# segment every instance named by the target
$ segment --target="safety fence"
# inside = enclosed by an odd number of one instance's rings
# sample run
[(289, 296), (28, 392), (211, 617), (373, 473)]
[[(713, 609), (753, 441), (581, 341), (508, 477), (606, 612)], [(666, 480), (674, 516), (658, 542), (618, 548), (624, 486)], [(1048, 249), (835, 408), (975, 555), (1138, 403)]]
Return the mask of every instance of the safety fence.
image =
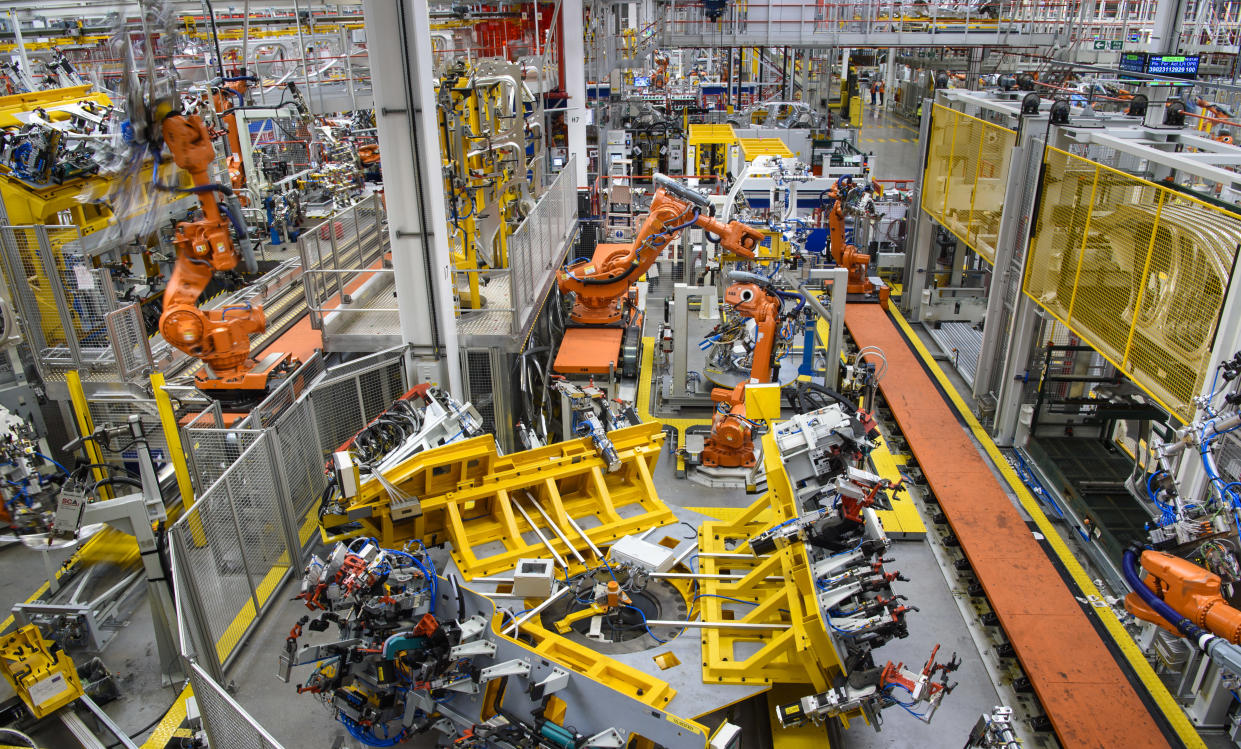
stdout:
[(297, 241), (298, 251), (302, 261), (304, 290), (313, 328), (323, 329), (325, 315), (334, 312), (343, 313), (358, 302), (358, 293), (363, 282), (375, 274), (385, 270), (384, 257), (390, 248), (384, 222), (385, 213), (378, 194), (373, 194), (302, 232)]
[[(284, 749), (281, 745), (240, 705), (216, 679), (199, 665), (199, 657), (191, 637), (191, 625), (187, 613), (188, 607), (184, 588), (177, 584), (172, 588), (179, 652), (184, 662), (184, 669), (201, 717), (202, 726), (211, 747), (245, 747), (249, 749)], [(174, 582), (184, 578), (183, 562), (174, 552), (169, 559)]]
[(515, 230), (509, 240), (510, 276), (511, 289), (510, 300), (513, 309), (511, 335), (522, 335), (531, 324), (564, 257), (577, 225), (578, 207), (576, 180), (576, 154), (567, 163), (520, 226)]
[(368, 351), (399, 344), (399, 318), (395, 300), (395, 280), (389, 255), (390, 242), (385, 222), (385, 211), (378, 195), (373, 194), (302, 233), (297, 242), (302, 261), (304, 290), (311, 323), (314, 328), (322, 331), (325, 347), (338, 351)]
[(1045, 153), (1040, 206), (1025, 268), (1023, 292), (1100, 353), (1175, 416), (1188, 421), (1194, 413), (1193, 397), (1200, 391), (1207, 369), (1212, 344), (1241, 237), (1241, 216), (1197, 198), (1055, 148), (1047, 148)]
[(922, 209), (990, 264), (994, 264), (997, 241), (1012, 151), (1016, 144), (1016, 132), (935, 103), (933, 112), (922, 194)]
[(324, 466), (328, 456), (409, 388), (401, 349), (322, 372), (292, 403), (271, 416), (262, 428), (216, 429), (222, 435), (210, 441), (204, 436), (216, 415), (210, 409), (187, 428), (186, 444), (197, 468), (197, 480), (212, 482), (198, 491), (195, 503), (169, 529), (170, 546), (176, 562), (176, 585), (197, 664), (215, 681), (220, 681), (264, 613), (278, 604), (281, 585), (301, 568), (302, 552), (315, 535), (317, 516), (313, 510), (327, 484)]
[(0, 226), (0, 262), (25, 340), (30, 347), (43, 380), (63, 381), (67, 372), (77, 371), (85, 378), (102, 378), (114, 381), (126, 381), (151, 372), (152, 355), (139, 306), (118, 301), (109, 269), (93, 267), (88, 255), (78, 247), (79, 231), (75, 226)]

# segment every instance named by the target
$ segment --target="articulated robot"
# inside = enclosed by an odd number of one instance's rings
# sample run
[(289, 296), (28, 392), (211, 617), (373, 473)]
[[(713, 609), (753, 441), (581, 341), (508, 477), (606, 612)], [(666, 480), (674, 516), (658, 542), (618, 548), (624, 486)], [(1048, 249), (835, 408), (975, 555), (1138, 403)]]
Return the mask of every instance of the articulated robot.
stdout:
[(245, 187), (247, 179), (241, 154), (241, 144), (236, 115), (233, 111), (234, 103), (230, 97), (235, 96), (242, 99), (248, 88), (249, 81), (258, 80), (244, 74), (228, 80), (221, 86), (212, 92), (211, 97), (213, 107), (227, 131), (229, 147), (228, 170), (232, 187), (238, 190)]
[[(1140, 555), (1141, 566), (1147, 573), (1142, 583), (1180, 616), (1234, 644), (1241, 644), (1241, 611), (1231, 606), (1221, 594), (1221, 577), (1187, 560), (1161, 551), (1145, 550)], [(1181, 634), (1176, 625), (1143, 599), (1138, 591), (1127, 594), (1124, 604), (1126, 609), (1140, 619), (1151, 622), (1175, 634)]]
[(658, 172), (653, 179), (658, 187), (645, 220), (633, 244), (599, 244), (591, 259), (575, 263), (561, 273), (557, 282), (561, 293), (575, 295), (568, 328), (553, 368), (562, 374), (583, 373), (601, 374), (617, 368), (618, 354), (626, 328), (638, 331), (642, 315), (631, 302), (631, 286), (647, 272), (667, 246), (685, 229), (696, 225), (717, 238), (724, 250), (751, 259), (764, 236), (762, 232), (739, 221), (723, 223), (706, 214), (711, 204), (705, 196)]
[[(718, 403), (710, 435), (704, 446), (701, 461), (706, 467), (752, 467), (756, 464), (750, 420), (746, 416), (745, 389), (751, 383), (771, 383), (775, 362), (775, 345), (778, 329), (785, 318), (799, 312), (804, 301), (800, 295), (779, 291), (770, 280), (760, 275), (741, 271), (730, 271), (729, 278), (734, 281), (725, 292), (725, 302), (745, 317), (754, 320), (756, 325), (756, 338), (752, 356), (750, 378), (731, 390), (720, 388), (713, 389), (712, 400)], [(802, 300), (796, 309), (786, 315), (782, 308), (784, 299)]]
[(827, 196), (834, 202), (828, 214), (831, 253), (835, 262), (848, 270), (848, 294), (860, 297), (871, 298), (876, 296), (880, 304), (886, 309), (889, 292), (888, 287), (869, 278), (866, 274), (871, 259), (869, 254), (860, 252), (856, 246), (847, 242), (845, 232), (846, 205), (852, 192), (861, 188), (856, 188), (848, 178), (841, 178), (828, 191)]
[[(216, 156), (211, 136), (201, 116), (176, 113), (161, 120), (162, 137), (176, 164), (190, 174), (194, 184), (190, 190), (198, 196), (204, 216), (195, 222), (178, 222), (174, 242), (179, 253), (164, 296), (159, 330), (170, 344), (208, 364), (210, 372), (200, 371), (195, 380), (198, 388), (222, 400), (244, 400), (265, 394), (270, 376), (293, 366), (291, 355), (268, 356), (260, 370), (250, 358), (249, 336), (266, 330), (266, 319), (259, 305), (207, 310), (198, 308), (198, 300), (215, 273), (233, 270), (241, 260), (248, 273), (258, 271), (252, 251), (241, 257), (230, 235), (230, 225), (215, 193), (231, 194), (231, 188), (210, 182), (207, 169)], [(240, 235), (246, 230), (232, 217)]]

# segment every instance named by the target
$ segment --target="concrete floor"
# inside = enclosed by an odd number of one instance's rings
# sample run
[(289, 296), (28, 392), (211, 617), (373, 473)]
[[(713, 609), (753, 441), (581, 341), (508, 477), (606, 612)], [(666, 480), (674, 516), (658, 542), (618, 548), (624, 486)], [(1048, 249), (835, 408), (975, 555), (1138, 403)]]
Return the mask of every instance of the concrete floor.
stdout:
[(862, 126), (857, 147), (871, 155), (871, 167), (874, 180), (911, 180), (916, 178), (921, 147), (918, 143), (918, 131), (916, 122), (909, 121), (882, 108), (865, 105)]
[[(120, 728), (140, 743), (150, 731), (150, 724), (162, 717), (180, 691), (161, 683), (158, 654), (155, 649), (151, 615), (144, 594), (140, 594), (132, 613), (105, 648), (101, 658), (124, 697), (101, 706)], [(47, 577), (42, 552), (28, 548), (19, 543), (12, 543), (0, 548), (0, 565), (6, 573), (0, 576), (0, 602), (6, 610), (15, 603), (26, 601)], [(56, 721), (44, 721), (44, 725), (30, 731), (31, 735), (48, 747), (70, 747), (74, 745)], [(47, 552), (53, 566), (57, 567), (72, 554), (72, 548)], [(0, 701), (7, 699), (13, 694), (7, 682), (0, 680)], [(78, 714), (87, 715), (83, 709)]]

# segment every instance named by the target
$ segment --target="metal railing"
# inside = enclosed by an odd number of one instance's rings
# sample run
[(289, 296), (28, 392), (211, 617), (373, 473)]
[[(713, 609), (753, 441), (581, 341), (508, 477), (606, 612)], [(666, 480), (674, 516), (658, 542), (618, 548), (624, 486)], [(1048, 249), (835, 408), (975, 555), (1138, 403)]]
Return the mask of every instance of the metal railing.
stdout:
[(513, 309), (512, 334), (521, 336), (532, 323), (570, 244), (577, 225), (576, 154), (570, 159), (530, 213), (509, 239), (510, 277), (511, 287), (510, 302)]
[(374, 271), (388, 249), (387, 233), (384, 229), (384, 211), (378, 195), (374, 194), (301, 232), (297, 242), (298, 251), (302, 261), (303, 275), (317, 270), (355, 273), (353, 277), (338, 275), (330, 278), (331, 284), (305, 282), (305, 292), (315, 328), (321, 327), (323, 311), (346, 300), (351, 282), (365, 273)]
[[(303, 550), (316, 534), (315, 506), (328, 481), (323, 468), (328, 455), (408, 389), (402, 349), (381, 353), (333, 370), (320, 371), (316, 381), (302, 388), (291, 382), (284, 386), (302, 391), (284, 407), (268, 409), (261, 428), (222, 429), (219, 414), (210, 408), (189, 424), (186, 444), (201, 483), (211, 482), (199, 490), (196, 502), (169, 529), (179, 599), (195, 661), (207, 676), (219, 683), (264, 614), (276, 605), (282, 584), (301, 569)], [(204, 722), (210, 720), (204, 707)]]
[(390, 248), (383, 207), (377, 194), (373, 194), (303, 232), (296, 243), (302, 262), (303, 287), (312, 326), (328, 335), (342, 328), (359, 325), (367, 319), (382, 316), (385, 326), (396, 319), (396, 306), (383, 304), (383, 299), (392, 299), (393, 275), (387, 256)]

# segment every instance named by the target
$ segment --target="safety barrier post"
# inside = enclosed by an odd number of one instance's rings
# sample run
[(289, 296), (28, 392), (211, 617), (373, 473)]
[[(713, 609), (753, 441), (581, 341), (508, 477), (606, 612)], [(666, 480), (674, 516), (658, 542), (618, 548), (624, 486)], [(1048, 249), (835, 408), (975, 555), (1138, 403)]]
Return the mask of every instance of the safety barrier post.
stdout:
[(194, 503), (195, 497), (177, 422), (170, 398), (165, 390), (166, 382), (162, 372), (153, 372), (150, 377), (152, 389), (168, 450), (168, 458), (172, 463), (183, 506), (186, 510)]
[[(94, 432), (94, 427), (79, 374), (76, 370), (66, 371), (66, 382), (79, 434), (83, 438), (89, 437)], [(90, 462), (97, 465), (103, 464), (103, 456), (98, 444), (92, 440), (84, 439), (83, 446)], [(105, 475), (102, 468), (96, 467), (91, 470), (96, 482), (104, 481)], [(100, 496), (104, 499), (112, 499), (111, 488), (104, 484), (100, 489)], [(66, 337), (72, 335), (72, 331), (66, 331)]]

